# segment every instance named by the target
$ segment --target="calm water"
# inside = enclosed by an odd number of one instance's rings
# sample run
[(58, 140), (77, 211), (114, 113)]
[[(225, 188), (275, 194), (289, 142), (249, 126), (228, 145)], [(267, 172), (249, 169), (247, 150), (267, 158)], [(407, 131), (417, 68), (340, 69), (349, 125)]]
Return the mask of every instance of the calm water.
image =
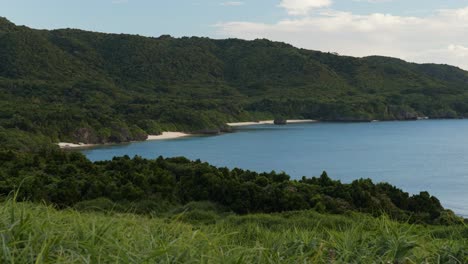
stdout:
[(426, 190), (439, 198), (445, 206), (464, 216), (468, 216), (468, 120), (430, 120), (413, 122), (340, 123), (323, 123), (280, 126), (266, 125), (241, 128), (236, 133), (205, 137), (194, 137), (162, 141), (152, 141), (92, 149), (83, 151), (91, 160), (105, 160), (117, 156), (127, 155), (131, 156), (138, 155), (149, 158), (154, 158), (160, 155), (167, 157), (185, 156), (191, 159), (200, 159), (217, 166), (238, 167), (258, 171), (285, 171), (294, 178), (304, 176), (317, 176), (325, 169), (332, 178), (348, 182), (358, 178), (372, 178), (375, 182), (386, 181), (411, 193)]

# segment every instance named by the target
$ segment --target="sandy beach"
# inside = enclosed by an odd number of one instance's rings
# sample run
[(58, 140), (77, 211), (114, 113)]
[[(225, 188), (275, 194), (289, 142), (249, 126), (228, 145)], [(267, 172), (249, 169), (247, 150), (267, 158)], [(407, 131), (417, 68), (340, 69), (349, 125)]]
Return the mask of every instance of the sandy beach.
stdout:
[(164, 132), (160, 135), (148, 135), (147, 141), (148, 140), (160, 140), (173, 139), (190, 136), (190, 134), (183, 133), (181, 132)]
[[(274, 120), (263, 120), (265, 121), (251, 122), (241, 122), (231, 123), (227, 123), (228, 126), (236, 127), (241, 126), (262, 125), (267, 124), (274, 124)], [(311, 123), (318, 122), (317, 120), (305, 119), (302, 119), (298, 120), (287, 120), (287, 124), (307, 123)]]
[(61, 142), (57, 144), (60, 148), (64, 149), (79, 148), (87, 148), (95, 146), (95, 144), (89, 144), (79, 143), (77, 144), (73, 143)]
[(227, 123), (228, 126), (248, 126), (255, 125), (270, 124), (274, 124), (274, 120), (263, 120), (265, 121), (251, 122), (241, 122), (231, 123)]
[[(148, 140), (163, 140), (172, 139), (190, 136), (190, 134), (188, 134), (180, 132), (164, 132), (160, 135), (148, 135), (147, 141)], [(97, 146), (97, 144), (88, 144), (80, 143), (76, 144), (76, 143), (61, 142), (56, 144), (62, 149), (86, 148)]]
[[(190, 136), (192, 135), (190, 134), (179, 132), (162, 132), (162, 135), (148, 135), (147, 141), (158, 140), (164, 140), (180, 138)], [(270, 125), (274, 124), (274, 120), (262, 120), (264, 121), (252, 122), (247, 122), (227, 123), (227, 125), (234, 127), (246, 126), (257, 125)], [(63, 149), (86, 148), (93, 147), (97, 144), (71, 143), (65, 142), (61, 142), (56, 144)], [(310, 120), (305, 119), (301, 120), (287, 120), (287, 124), (302, 123), (308, 123), (319, 122), (316, 120)]]

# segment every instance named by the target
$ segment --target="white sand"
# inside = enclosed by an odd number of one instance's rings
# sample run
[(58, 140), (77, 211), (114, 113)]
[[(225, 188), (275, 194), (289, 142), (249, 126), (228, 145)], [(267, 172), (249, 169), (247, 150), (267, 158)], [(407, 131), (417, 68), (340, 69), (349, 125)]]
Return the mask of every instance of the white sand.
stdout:
[[(236, 127), (237, 126), (244, 126), (259, 125), (270, 124), (274, 124), (274, 120), (264, 120), (266, 121), (250, 122), (243, 122), (231, 123), (227, 123), (228, 126)], [(287, 120), (287, 124), (302, 123), (308, 123), (319, 122), (316, 120), (306, 119), (303, 119), (299, 120)]]
[(64, 149), (77, 148), (86, 148), (95, 146), (94, 144), (90, 144), (80, 143), (77, 144), (73, 143), (61, 142), (57, 144), (60, 148)]
[(274, 120), (264, 120), (266, 121), (250, 122), (243, 122), (231, 123), (227, 123), (228, 126), (248, 126), (255, 125), (270, 124), (274, 124)]
[[(179, 132), (164, 132), (160, 135), (148, 135), (147, 141), (148, 140), (159, 140), (172, 139), (190, 136), (190, 134), (183, 133)], [(57, 144), (60, 148), (64, 149), (83, 148), (87, 148), (97, 146), (97, 144), (89, 144), (79, 143), (77, 144), (73, 143), (61, 142)]]
[(190, 134), (188, 134), (180, 132), (164, 132), (160, 135), (149, 135), (147, 139), (148, 140), (162, 140), (179, 138), (184, 137), (190, 136)]
[[(180, 132), (164, 132), (160, 135), (148, 135), (147, 140), (162, 140), (173, 139), (190, 136), (192, 135), (190, 134)], [(61, 149), (82, 148), (86, 148), (96, 146), (96, 144), (89, 144), (79, 143), (77, 144), (73, 143), (61, 142), (57, 144)], [(263, 124), (274, 124), (274, 120), (263, 120), (265, 121), (251, 122), (243, 122), (231, 123), (227, 123), (227, 125), (235, 127), (238, 126), (265, 125)], [(303, 119), (305, 120), (287, 120), (287, 124), (302, 123), (307, 123), (318, 122), (315, 120), (309, 120)]]

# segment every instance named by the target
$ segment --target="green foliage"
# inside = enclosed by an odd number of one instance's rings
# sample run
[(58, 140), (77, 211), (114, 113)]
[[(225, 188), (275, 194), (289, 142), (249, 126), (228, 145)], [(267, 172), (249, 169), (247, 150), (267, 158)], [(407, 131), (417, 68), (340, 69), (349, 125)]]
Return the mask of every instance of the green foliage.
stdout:
[(411, 225), (404, 223), (393, 222), (384, 216), (375, 218), (360, 214), (354, 214), (343, 216), (319, 214), (312, 211), (292, 212), (276, 214), (259, 214), (243, 216), (233, 215), (224, 216), (211, 211), (190, 212), (162, 217), (150, 217), (131, 214), (101, 213), (97, 212), (87, 213), (70, 210), (58, 211), (49, 206), (17, 202), (9, 199), (0, 205), (0, 262), (5, 263), (468, 263), (468, 228), (461, 225), (448, 227)]
[(245, 41), (236, 39), (220, 40), (193, 37), (175, 38), (168, 36), (154, 38), (126, 35), (106, 34), (67, 29), (49, 31), (18, 27), (2, 17), (0, 24), (0, 127), (10, 131), (23, 131), (31, 137), (44, 137), (51, 141), (64, 141), (92, 143), (122, 142), (145, 139), (148, 134), (155, 134), (170, 130), (214, 133), (224, 130), (227, 121), (254, 120), (258, 118), (306, 118), (339, 121), (354, 121), (414, 119), (421, 115), (436, 118), (457, 118), (468, 116), (468, 92), (466, 88), (468, 73), (457, 68), (444, 65), (414, 64), (391, 58), (379, 57), (354, 58), (295, 48), (290, 45), (266, 40)]
[[(96, 33), (69, 29), (49, 31), (17, 26), (0, 17), (0, 195), (6, 197), (15, 191), (15, 199), (6, 199), (0, 206), (0, 263), (361, 263), (468, 263), (468, 232), (461, 219), (442, 207), (438, 199), (425, 192), (412, 196), (386, 183), (374, 184), (371, 180), (362, 179), (346, 184), (331, 179), (325, 172), (319, 177), (292, 180), (284, 173), (258, 173), (240, 169), (217, 168), (201, 162), (178, 158), (152, 160), (124, 157), (93, 163), (79, 153), (58, 151), (51, 143), (61, 141), (92, 143), (125, 142), (144, 139), (150, 134), (172, 131), (215, 133), (228, 129), (225, 124), (231, 121), (283, 118), (306, 118), (337, 121), (406, 120), (424, 116), (436, 118), (458, 118), (468, 116), (468, 73), (457, 68), (444, 65), (420, 65), (383, 57), (353, 58), (295, 48), (287, 44), (268, 41), (218, 40), (199, 38), (146, 37)], [(18, 201), (42, 202), (50, 205), (35, 205)], [(411, 225), (407, 223), (436, 224), (440, 226)], [(57, 212), (51, 205), (64, 210)]]
[[(423, 223), (446, 224), (455, 224), (461, 221), (453, 212), (444, 209), (438, 199), (425, 192), (412, 196), (386, 183), (374, 184), (370, 179), (362, 179), (346, 184), (330, 179), (325, 172), (318, 178), (304, 178), (298, 181), (292, 180), (284, 173), (260, 173), (239, 169), (218, 168), (199, 161), (191, 161), (185, 158), (174, 158), (150, 160), (139, 157), (117, 157), (110, 161), (90, 162), (83, 154), (50, 149), (34, 153), (0, 151), (0, 194), (5, 196), (18, 189), (17, 199), (52, 203), (61, 208), (72, 207), (83, 210), (130, 212), (145, 214), (159, 214), (171, 211), (175, 213), (187, 212), (189, 219), (214, 220), (211, 213), (234, 212), (239, 214), (256, 213), (267, 213), (313, 209), (322, 212), (341, 214), (356, 211), (378, 216), (384, 213), (397, 220)], [(180, 204), (183, 208), (175, 209)]]

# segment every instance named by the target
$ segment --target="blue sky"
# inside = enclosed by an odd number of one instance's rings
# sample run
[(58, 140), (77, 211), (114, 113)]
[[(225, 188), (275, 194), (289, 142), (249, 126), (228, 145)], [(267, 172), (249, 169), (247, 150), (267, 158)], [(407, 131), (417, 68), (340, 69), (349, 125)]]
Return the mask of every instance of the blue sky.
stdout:
[[(216, 29), (212, 26), (221, 22), (236, 21), (243, 21), (271, 23), (288, 17), (287, 11), (279, 6), (280, 0), (245, 0), (233, 1), (211, 0), (80, 0), (0, 0), (0, 15), (8, 18), (16, 23), (36, 28), (52, 29), (70, 27), (97, 31), (119, 33), (130, 33), (154, 36), (169, 34), (176, 36), (207, 36), (216, 37)], [(396, 15), (406, 15), (421, 16), (439, 9), (460, 8), (468, 5), (468, 0), (398, 0), (375, 3), (363, 0), (335, 0), (332, 6), (336, 10), (352, 12), (356, 14), (385, 13)], [(230, 2), (238, 2), (242, 5), (222, 5)]]
[(205, 36), (217, 38), (235, 37), (247, 39), (262, 38), (288, 42), (298, 47), (327, 51), (332, 51), (354, 56), (379, 55), (393, 56), (417, 62), (432, 62), (453, 64), (468, 69), (468, 0), (236, 0), (230, 1), (216, 0), (33, 0), (0, 0), (0, 16), (6, 17), (15, 23), (35, 28), (53, 29), (70, 27), (103, 32), (126, 33), (154, 36), (165, 34), (176, 36)]
[(162, 34), (168, 34), (176, 36), (215, 36), (215, 30), (214, 25), (220, 22), (243, 20), (258, 22), (273, 22), (286, 14), (282, 9), (277, 7), (278, 2), (267, 0), (256, 0), (244, 1), (242, 5), (223, 5), (224, 1), (216, 0), (173, 0), (169, 1), (151, 0), (83, 0), (76, 1), (66, 0), (0, 0), (0, 16), (4, 16), (16, 23), (27, 25), (31, 27), (51, 29), (70, 27), (106, 32), (122, 33), (132, 33), (153, 36), (158, 36)]

